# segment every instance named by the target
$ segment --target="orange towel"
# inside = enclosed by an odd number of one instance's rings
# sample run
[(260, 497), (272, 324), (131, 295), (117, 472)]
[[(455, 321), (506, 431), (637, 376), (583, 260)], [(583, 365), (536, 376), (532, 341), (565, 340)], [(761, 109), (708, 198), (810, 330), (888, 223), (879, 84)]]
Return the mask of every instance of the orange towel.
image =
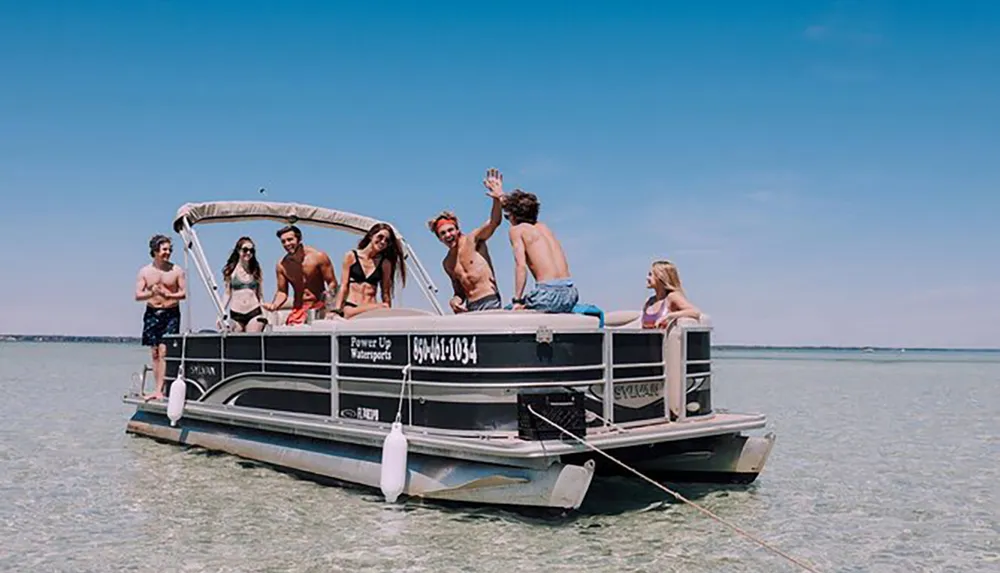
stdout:
[(324, 303), (321, 301), (313, 301), (315, 302), (307, 303), (301, 307), (293, 307), (286, 320), (286, 325), (291, 325), (304, 324), (305, 322), (308, 310), (315, 309), (320, 309), (324, 308)]

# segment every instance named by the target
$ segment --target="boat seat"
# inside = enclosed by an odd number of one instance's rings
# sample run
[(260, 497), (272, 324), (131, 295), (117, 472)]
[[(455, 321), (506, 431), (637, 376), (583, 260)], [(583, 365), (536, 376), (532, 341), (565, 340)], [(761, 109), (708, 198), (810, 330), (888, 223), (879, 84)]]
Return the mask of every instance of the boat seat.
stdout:
[(432, 316), (436, 316), (432, 313), (424, 310), (412, 308), (383, 308), (364, 312), (353, 317), (348, 320), (355, 320), (376, 318), (397, 317)]

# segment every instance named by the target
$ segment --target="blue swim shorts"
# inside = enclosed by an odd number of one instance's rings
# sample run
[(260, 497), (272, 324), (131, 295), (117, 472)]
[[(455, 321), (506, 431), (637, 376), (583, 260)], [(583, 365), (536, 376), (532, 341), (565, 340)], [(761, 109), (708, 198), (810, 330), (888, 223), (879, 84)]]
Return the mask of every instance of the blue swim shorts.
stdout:
[(571, 278), (567, 278), (536, 283), (535, 288), (524, 297), (525, 308), (550, 313), (571, 313), (579, 299), (579, 293)]

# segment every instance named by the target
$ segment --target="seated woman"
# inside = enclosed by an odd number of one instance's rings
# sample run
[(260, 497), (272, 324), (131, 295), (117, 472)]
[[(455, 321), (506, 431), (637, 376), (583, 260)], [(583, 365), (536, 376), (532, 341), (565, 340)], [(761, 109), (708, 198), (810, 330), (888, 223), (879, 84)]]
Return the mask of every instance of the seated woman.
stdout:
[(223, 306), (228, 309), (228, 314), (231, 319), (231, 331), (236, 332), (261, 332), (264, 328), (265, 320), (262, 314), (262, 271), (255, 255), (255, 245), (250, 237), (241, 237), (236, 243), (222, 272), (226, 290), (226, 299)]
[[(394, 288), (394, 275), (398, 272), (405, 287), (406, 275), (402, 244), (397, 238), (391, 226), (382, 222), (374, 225), (360, 241), (357, 248), (345, 253), (341, 276), (345, 277), (339, 288), (334, 305), (336, 311), (347, 319), (367, 311), (380, 308), (391, 308)], [(376, 294), (380, 286), (382, 294), (382, 303), (376, 301)]]
[(683, 317), (700, 318), (701, 312), (687, 300), (676, 268), (670, 261), (655, 261), (652, 266), (647, 276), (647, 288), (652, 288), (656, 293), (644, 303), (641, 319), (641, 324), (643, 329), (660, 328), (667, 328), (675, 319)]

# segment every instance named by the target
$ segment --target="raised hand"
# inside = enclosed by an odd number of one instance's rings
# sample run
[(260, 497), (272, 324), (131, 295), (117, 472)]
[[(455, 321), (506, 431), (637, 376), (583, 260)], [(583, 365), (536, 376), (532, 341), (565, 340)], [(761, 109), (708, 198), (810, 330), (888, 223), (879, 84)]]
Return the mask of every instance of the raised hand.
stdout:
[(486, 172), (486, 177), (483, 182), (485, 187), (488, 189), (486, 195), (494, 199), (500, 200), (504, 197), (503, 188), (503, 175), (497, 168), (489, 168)]

